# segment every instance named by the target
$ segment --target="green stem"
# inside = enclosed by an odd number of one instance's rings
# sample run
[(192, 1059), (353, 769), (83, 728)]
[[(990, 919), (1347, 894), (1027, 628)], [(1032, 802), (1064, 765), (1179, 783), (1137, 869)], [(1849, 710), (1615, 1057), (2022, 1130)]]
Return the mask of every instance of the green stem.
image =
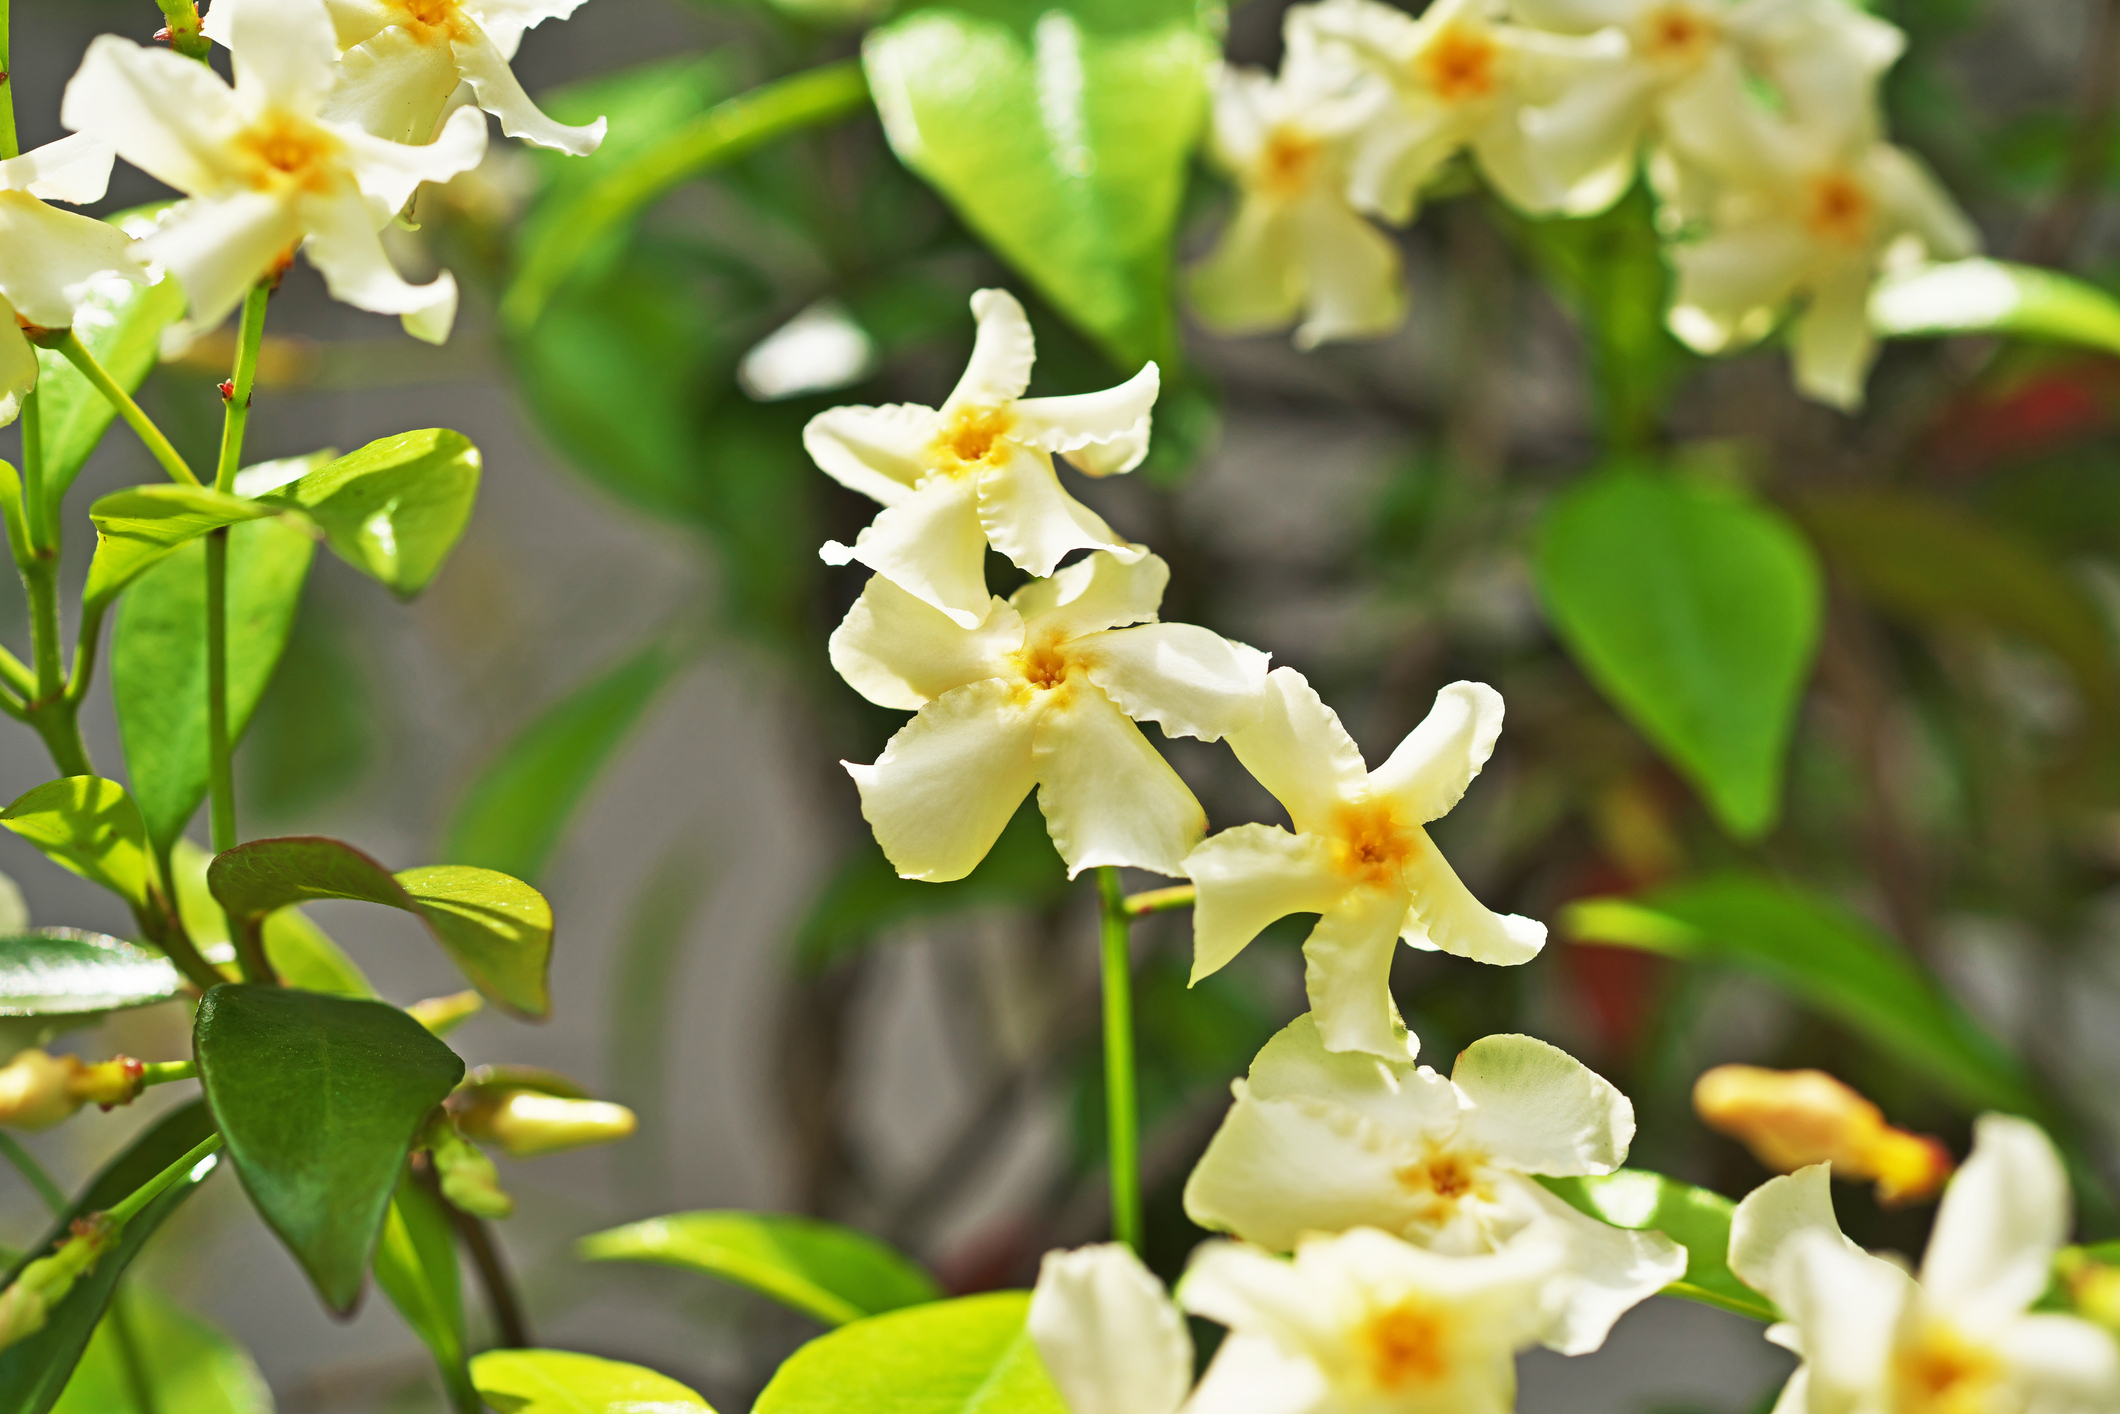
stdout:
[(210, 816), (212, 848), (218, 854), (238, 843), (228, 713), (226, 604), (228, 533), (225, 527), (210, 532), (206, 538), (206, 593)]
[(143, 1064), (140, 1084), (143, 1088), (198, 1077), (197, 1062), (186, 1060)]
[(110, 402), (172, 479), (182, 484), (197, 486), (202, 483), (173, 446), (124, 389), (115, 382), (73, 331), (69, 330), (53, 346)]
[(107, 603), (84, 607), (77, 634), (77, 642), (71, 671), (66, 690), (66, 698), (77, 707), (84, 699), (92, 678), (102, 629), (107, 611)]
[(217, 1151), (223, 1143), (222, 1134), (215, 1132), (103, 1214), (114, 1231), (121, 1228), (164, 1192), (189, 1173), (201, 1160)]
[(1129, 918), (1193, 907), (1196, 901), (1196, 887), (1190, 883), (1146, 891), (1128, 896), (1124, 899), (1124, 911)]
[(173, 51), (185, 57), (209, 64), (213, 43), (203, 36), (201, 19), (192, 0), (156, 0), (167, 22), (168, 40)]
[[(63, 1213), (69, 1205), (66, 1195), (38, 1162), (12, 1136), (0, 1131), (0, 1153), (30, 1183), (54, 1214)], [(4, 7), (6, 0), (0, 0), (0, 7)]]
[(14, 119), (12, 86), (9, 76), (11, 45), (9, 35), (9, 0), (0, 0), (0, 160), (9, 159), (19, 155), (19, 142)]
[(214, 484), (215, 489), (225, 494), (232, 493), (241, 457), (249, 407), (254, 386), (268, 302), (273, 284), (261, 281), (249, 291), (242, 307), (235, 363), (225, 404), (223, 434)]
[(32, 555), (48, 548), (45, 536), (48, 519), (44, 512), (44, 484), (41, 427), (41, 399), (33, 386), (22, 400), (20, 416), (21, 442), (23, 461), (23, 511), (25, 538)]
[(1132, 1004), (1130, 925), (1119, 869), (1107, 866), (1098, 870), (1103, 1007), (1104, 1061), (1112, 1219), (1114, 1237), (1139, 1253), (1144, 1245)]
[(111, 1328), (117, 1345), (125, 1379), (136, 1414), (160, 1414), (160, 1405), (154, 1390), (152, 1377), (134, 1321), (131, 1287), (122, 1280), (113, 1293), (110, 1309)]

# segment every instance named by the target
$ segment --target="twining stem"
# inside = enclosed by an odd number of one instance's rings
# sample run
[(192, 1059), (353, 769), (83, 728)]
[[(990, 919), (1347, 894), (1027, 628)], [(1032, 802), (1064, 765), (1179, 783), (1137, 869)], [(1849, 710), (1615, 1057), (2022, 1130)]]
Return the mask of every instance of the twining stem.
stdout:
[(526, 1317), (510, 1273), (487, 1225), (481, 1219), (444, 1200), (443, 1204), (479, 1274), (494, 1323), (498, 1347), (508, 1349), (535, 1348)]
[(113, 1293), (110, 1309), (110, 1323), (117, 1345), (128, 1391), (136, 1414), (160, 1414), (161, 1408), (134, 1319), (132, 1290), (122, 1279)]
[(156, 0), (167, 23), (167, 39), (173, 51), (185, 57), (209, 63), (213, 43), (203, 36), (201, 19), (192, 0)]
[[(206, 541), (206, 576), (209, 780), (211, 836), (216, 853), (232, 848), (238, 841), (228, 703), (227, 585), (228, 531), (224, 526), (210, 533)], [(231, 495), (240, 461), (267, 306), (274, 281), (270, 277), (253, 286), (244, 300), (233, 372), (225, 393), (224, 427), (213, 489)], [(255, 976), (254, 960), (245, 952), (242, 963), (246, 982), (270, 982), (269, 975)], [(232, 937), (238, 934), (237, 920), (230, 919)]]
[(221, 1133), (215, 1132), (103, 1214), (114, 1230), (122, 1227), (152, 1202), (190, 1172), (201, 1160), (217, 1151), (223, 1143)]
[(267, 307), (277, 277), (269, 277), (253, 286), (243, 302), (234, 368), (225, 400), (224, 427), (213, 488), (225, 494), (232, 494), (241, 456), (249, 408), (256, 375)]
[(10, 159), (20, 154), (19, 143), (13, 114), (13, 95), (10, 76), (9, 0), (0, 0), (0, 160)]
[(70, 329), (51, 346), (70, 362), (111, 404), (174, 481), (196, 487), (201, 484), (197, 476), (165, 436), (123, 388), (115, 382), (74, 331)]
[[(69, 1204), (66, 1195), (38, 1162), (12, 1136), (0, 1131), (0, 1152), (37, 1192), (54, 1214), (63, 1213)], [(6, 0), (0, 0), (0, 6), (4, 6)]]
[(1104, 1062), (1113, 1237), (1140, 1252), (1143, 1244), (1143, 1230), (1138, 1117), (1131, 988), (1130, 921), (1118, 868), (1107, 866), (1098, 870), (1103, 1011)]

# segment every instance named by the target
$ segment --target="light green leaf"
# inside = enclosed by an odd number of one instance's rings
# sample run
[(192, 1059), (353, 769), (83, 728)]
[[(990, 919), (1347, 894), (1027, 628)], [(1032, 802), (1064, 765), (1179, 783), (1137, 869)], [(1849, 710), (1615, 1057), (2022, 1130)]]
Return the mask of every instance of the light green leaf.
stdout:
[[(166, 848), (183, 830), (207, 792), (205, 546), (194, 540), (168, 557), (132, 586), (120, 607), (111, 650), (112, 694), (134, 795), (156, 848)], [(240, 740), (286, 645), (316, 544), (311, 537), (276, 517), (240, 523), (230, 529), (228, 584), (229, 723), (233, 740)]]
[(328, 1307), (344, 1315), (355, 1306), (410, 1146), (421, 1124), (463, 1076), (463, 1062), (402, 1010), (383, 1003), (270, 986), (223, 984), (203, 997), (195, 1020), (194, 1049), (207, 1098), (253, 1205), (299, 1261)]
[[(167, 277), (146, 288), (116, 276), (95, 283), (77, 309), (73, 329), (115, 383), (135, 393), (157, 363), (162, 331), (182, 315), (187, 303), (179, 282)], [(38, 388), (47, 497), (62, 498), (116, 416), (114, 407), (59, 352), (38, 350)], [(136, 235), (144, 212), (123, 212), (109, 219)]]
[(853, 1323), (809, 1342), (784, 1363), (755, 1404), (754, 1414), (1005, 1414), (1067, 1414), (1067, 1409), (1025, 1328), (1029, 1292), (999, 1292), (911, 1308)]
[(1141, 0), (1128, 4), (1019, 2), (923, 7), (869, 35), (862, 53), (879, 115), (897, 156), (944, 195), (972, 229), (1128, 372), (1151, 358), (1173, 367), (1177, 348), (1170, 300), (1173, 230), (1188, 163), (1207, 110), (1207, 74), (1219, 51), (1195, 0)]
[(137, 908), (147, 908), (151, 874), (148, 841), (140, 810), (122, 785), (99, 777), (79, 776), (50, 781), (22, 795), (0, 813), (0, 823), (64, 867), (120, 895)]
[(1729, 1234), (1735, 1204), (1721, 1195), (1645, 1170), (1622, 1169), (1599, 1177), (1541, 1178), (1537, 1181), (1579, 1210), (1621, 1229), (1659, 1231), (1686, 1249), (1688, 1262), (1684, 1278), (1663, 1288), (1662, 1294), (1698, 1301), (1764, 1321), (1775, 1322), (1780, 1316), (1772, 1302), (1740, 1281), (1728, 1268)]
[(1772, 508), (1736, 492), (1624, 469), (1589, 477), (1548, 508), (1536, 537), (1535, 568), (1538, 589), (1556, 632), (1588, 676), (1642, 734), (1695, 785), (1725, 828), (1742, 839), (1763, 835), (1779, 814), (1786, 751), (1821, 629), (1822, 585), (1814, 557), (1800, 535)]
[(1922, 266), (1883, 277), (1872, 290), (1869, 309), (1872, 329), (1886, 337), (1923, 337), (1969, 334), (1996, 334), (2120, 352), (2120, 301), (2096, 286), (2054, 270), (1981, 258)]
[(701, 1211), (646, 1220), (585, 1237), (577, 1243), (577, 1254), (585, 1260), (633, 1260), (683, 1267), (745, 1286), (834, 1327), (896, 1309), (938, 1301), (944, 1294), (921, 1266), (880, 1240), (833, 1223), (793, 1215), (731, 1211)]
[(275, 515), (275, 508), (205, 488), (171, 484), (137, 487), (103, 496), (93, 503), (89, 514), (99, 536), (83, 594), (85, 607), (108, 604), (129, 584), (184, 545), (216, 528)]
[(259, 497), (262, 504), (301, 511), (317, 523), (334, 553), (406, 599), (418, 594), (431, 581), (469, 523), (480, 479), (481, 455), (462, 433), (430, 428), (381, 439)]
[(88, 1020), (104, 1013), (170, 1001), (182, 994), (183, 978), (163, 955), (106, 935), (68, 928), (51, 928), (0, 936), (0, 1016)]
[[(264, 921), (263, 938), (267, 959), (284, 985), (337, 995), (374, 998), (376, 992), (361, 968), (316, 924), (295, 907), (272, 912)], [(177, 839), (170, 861), (179, 913), (188, 935), (199, 949), (215, 962), (233, 958), (232, 939), (228, 936), (226, 912), (212, 894), (206, 878), (212, 856), (185, 838)]]
[(460, 1409), (478, 1405), (467, 1364), (469, 1344), (462, 1304), (454, 1232), (438, 1200), (408, 1173), (401, 1176), (375, 1254), (373, 1268), (380, 1287), (413, 1330), (429, 1348), (452, 1399)]
[(683, 661), (667, 648), (656, 644), (579, 687), (537, 717), (485, 767), (466, 792), (446, 836), (445, 856), (534, 881), (543, 871), (573, 811), (606, 764)]
[(120, 1308), (154, 1391), (158, 1414), (274, 1414), (272, 1395), (252, 1357), (224, 1333), (157, 1292), (134, 1281), (122, 1289), (95, 1334), (52, 1414), (134, 1414), (135, 1404), (115, 1325)]
[(498, 1414), (714, 1414), (699, 1395), (678, 1382), (643, 1367), (572, 1352), (555, 1350), (494, 1350), (479, 1355), (471, 1362), (471, 1373), (479, 1393)]

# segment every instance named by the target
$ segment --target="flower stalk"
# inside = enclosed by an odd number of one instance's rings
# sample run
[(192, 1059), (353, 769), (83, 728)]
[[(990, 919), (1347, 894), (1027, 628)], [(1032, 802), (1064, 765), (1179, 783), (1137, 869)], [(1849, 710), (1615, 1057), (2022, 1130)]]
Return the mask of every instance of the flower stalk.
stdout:
[[(208, 534), (206, 546), (206, 577), (209, 772), (211, 835), (216, 854), (233, 847), (238, 841), (228, 703), (227, 587), (228, 531), (224, 526)], [(213, 489), (232, 495), (247, 426), (247, 414), (255, 381), (267, 304), (277, 277), (270, 275), (254, 284), (244, 300), (233, 371), (225, 392), (224, 427)], [(270, 970), (259, 966), (250, 949), (243, 949), (242, 966), (246, 982), (270, 982)], [(230, 935), (240, 937), (243, 931), (231, 918)]]
[(1139, 1253), (1144, 1245), (1139, 1147), (1139, 1127), (1131, 979), (1130, 918), (1118, 868), (1107, 866), (1098, 870), (1102, 980), (1106, 1109), (1113, 1234), (1116, 1239)]

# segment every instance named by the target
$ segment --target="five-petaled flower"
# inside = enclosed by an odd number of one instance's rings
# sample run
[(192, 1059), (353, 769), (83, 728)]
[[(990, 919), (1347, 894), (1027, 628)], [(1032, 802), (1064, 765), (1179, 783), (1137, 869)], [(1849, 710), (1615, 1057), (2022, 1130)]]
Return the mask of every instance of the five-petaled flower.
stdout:
[(1139, 552), (1061, 486), (1050, 457), (1058, 452), (1084, 473), (1099, 476), (1130, 471), (1145, 457), (1159, 374), (1151, 362), (1123, 385), (1095, 394), (1025, 399), (1035, 354), (1032, 332), (1021, 305), (1005, 291), (990, 288), (971, 298), (978, 331), (969, 366), (939, 410), (916, 405), (845, 406), (820, 414), (805, 428), (804, 445), (823, 472), (885, 506), (851, 548), (830, 542), (822, 552), (829, 563), (860, 562), (969, 629), (981, 623), (988, 607), (983, 555), (990, 544), (1032, 576), (1049, 576), (1071, 551), (1090, 548), (1133, 559)]
[(1431, 713), (1373, 773), (1335, 715), (1295, 670), (1280, 667), (1269, 676), (1258, 722), (1228, 735), (1240, 762), (1287, 808), (1296, 833), (1263, 824), (1240, 825), (1205, 840), (1183, 863), (1196, 888), (1194, 981), (1221, 969), (1275, 918), (1302, 911), (1322, 914), (1304, 946), (1307, 990), (1319, 1033), (1329, 1051), (1365, 1050), (1392, 1060), (1405, 1057), (1408, 1044), (1387, 984), (1395, 939), (1505, 966), (1527, 961), (1543, 947), (1546, 928), (1533, 920), (1487, 911), (1464, 886), (1422, 827), (1452, 809), (1487, 760), (1502, 726), (1503, 699), (1486, 685), (1462, 682), (1443, 688)]

